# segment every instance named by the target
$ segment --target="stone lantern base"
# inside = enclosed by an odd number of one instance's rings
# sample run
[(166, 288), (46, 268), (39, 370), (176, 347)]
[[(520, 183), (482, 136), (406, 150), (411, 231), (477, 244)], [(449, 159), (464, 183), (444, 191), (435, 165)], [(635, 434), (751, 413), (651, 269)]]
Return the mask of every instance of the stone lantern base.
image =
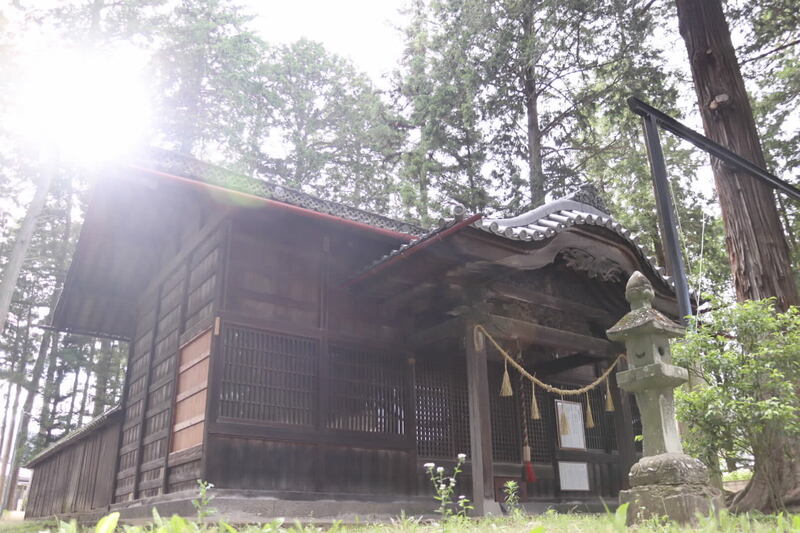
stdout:
[(698, 514), (707, 515), (724, 507), (724, 503), (720, 492), (709, 485), (709, 477), (706, 467), (698, 460), (682, 453), (667, 453), (643, 458), (632, 467), (629, 476), (632, 489), (619, 492), (620, 504), (628, 503), (627, 520), (629, 525), (651, 518), (664, 516), (681, 523), (690, 523), (695, 521)]

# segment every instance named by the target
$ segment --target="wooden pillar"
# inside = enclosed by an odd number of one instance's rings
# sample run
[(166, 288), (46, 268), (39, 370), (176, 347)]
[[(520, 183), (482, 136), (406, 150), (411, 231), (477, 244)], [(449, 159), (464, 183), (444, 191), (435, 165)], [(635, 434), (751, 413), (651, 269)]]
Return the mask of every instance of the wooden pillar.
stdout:
[(614, 418), (619, 456), (619, 466), (621, 478), (621, 484), (623, 489), (630, 489), (628, 475), (631, 467), (636, 461), (636, 450), (635, 450), (632, 412), (628, 394), (620, 390), (616, 381), (616, 372), (612, 372), (609, 377), (610, 383), (610, 390), (615, 407)]
[(469, 413), (469, 421), (471, 453), (469, 458), (472, 469), (473, 502), (475, 514), (479, 516), (501, 513), (499, 505), (495, 502), (491, 431), (491, 422), (486, 347), (485, 339), (481, 346), (476, 346), (474, 336), (474, 323), (468, 321), (465, 333), (465, 343)]

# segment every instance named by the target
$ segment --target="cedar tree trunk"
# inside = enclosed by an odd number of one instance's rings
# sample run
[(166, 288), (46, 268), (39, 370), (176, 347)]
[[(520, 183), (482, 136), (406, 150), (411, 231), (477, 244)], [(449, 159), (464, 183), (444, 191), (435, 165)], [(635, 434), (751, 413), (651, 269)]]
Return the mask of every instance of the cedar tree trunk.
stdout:
[[(779, 308), (783, 310), (798, 303), (798, 296), (783, 230), (778, 216), (773, 190), (748, 174), (735, 170), (712, 157), (712, 164), (725, 228), (726, 238), (736, 294), (739, 301), (775, 297)], [(704, 128), (707, 136), (757, 165), (765, 168), (765, 162), (751, 109), (720, 0), (676, 0), (680, 32), (686, 45)], [(800, 446), (786, 436), (782, 428), (772, 428), (754, 444), (754, 476), (746, 488), (735, 497), (731, 508), (736, 511), (755, 509), (769, 511), (797, 503), (800, 498)]]
[[(543, 204), (545, 199), (544, 174), (542, 160), (542, 133), (540, 129), (536, 73), (532, 64), (525, 64), (523, 71), (523, 82), (527, 124), (529, 179), (529, 185), (531, 197), (530, 205), (533, 209)], [(523, 16), (523, 33), (525, 41), (530, 41), (534, 23), (532, 15), (529, 13)]]
[[(789, 258), (788, 249), (771, 188), (746, 173), (737, 171), (712, 157), (712, 165), (725, 227), (726, 239), (738, 301), (775, 297), (781, 310), (800, 303)], [(706, 135), (762, 168), (766, 166), (750, 105), (722, 9), (720, 0), (677, 0), (680, 31), (686, 44), (696, 92)]]

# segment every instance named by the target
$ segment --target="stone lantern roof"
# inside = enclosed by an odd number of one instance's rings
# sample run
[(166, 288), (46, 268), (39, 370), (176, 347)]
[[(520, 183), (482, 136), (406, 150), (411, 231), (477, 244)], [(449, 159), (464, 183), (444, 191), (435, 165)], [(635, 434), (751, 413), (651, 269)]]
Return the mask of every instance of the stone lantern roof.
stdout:
[(676, 323), (651, 306), (654, 298), (654, 291), (651, 283), (642, 273), (637, 271), (630, 278), (627, 283), (625, 295), (626, 299), (631, 305), (631, 311), (618, 321), (614, 326), (607, 330), (608, 339), (619, 341), (623, 340), (634, 333), (638, 335), (658, 333), (666, 337), (682, 337), (685, 332), (685, 328)]

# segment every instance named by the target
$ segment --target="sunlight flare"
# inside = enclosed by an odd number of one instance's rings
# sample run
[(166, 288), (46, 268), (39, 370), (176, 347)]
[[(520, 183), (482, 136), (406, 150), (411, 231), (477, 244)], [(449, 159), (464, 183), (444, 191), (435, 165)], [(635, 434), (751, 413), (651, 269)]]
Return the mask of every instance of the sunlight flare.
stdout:
[(15, 91), (15, 112), (10, 124), (26, 141), (41, 149), (56, 150), (61, 157), (80, 163), (89, 163), (103, 161), (122, 155), (141, 143), (147, 133), (150, 117), (150, 108), (147, 92), (141, 79), (141, 60), (134, 49), (100, 53), (67, 49), (48, 51), (30, 58)]

